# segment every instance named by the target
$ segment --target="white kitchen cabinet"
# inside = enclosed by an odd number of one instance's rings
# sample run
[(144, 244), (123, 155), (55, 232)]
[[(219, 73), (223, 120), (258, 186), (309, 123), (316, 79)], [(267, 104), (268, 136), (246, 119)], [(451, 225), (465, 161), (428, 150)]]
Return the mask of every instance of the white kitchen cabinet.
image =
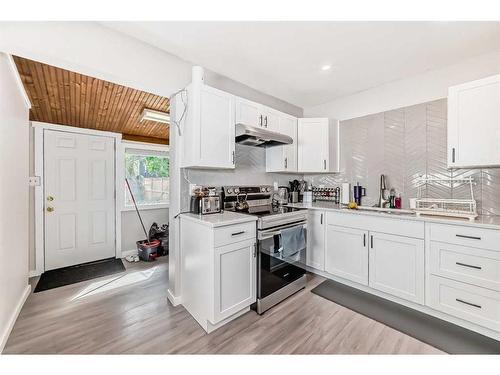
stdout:
[(256, 301), (256, 248), (255, 239), (225, 245), (215, 249), (214, 266), (214, 306), (212, 323), (215, 324), (249, 306)]
[(326, 234), (325, 259), (325, 268), (326, 272), (339, 277), (365, 285), (368, 285), (368, 231), (334, 225), (330, 225), (327, 221)]
[(263, 105), (242, 98), (236, 97), (235, 100), (235, 123), (241, 123), (246, 125), (257, 126), (263, 126), (264, 122), (263, 109)]
[(420, 304), (424, 304), (424, 240), (369, 231), (369, 286), (377, 290)]
[(270, 147), (266, 148), (266, 172), (297, 172), (297, 119), (289, 115), (282, 113), (278, 113), (277, 120), (273, 120), (273, 127), (278, 127), (272, 130), (289, 136), (293, 139), (293, 143), (289, 145)]
[(290, 117), (284, 113), (278, 111), (268, 107), (263, 106), (262, 110), (263, 122), (263, 127), (271, 131), (275, 131), (281, 133), (282, 133), (281, 128), (281, 122), (282, 118)]
[(448, 94), (448, 167), (456, 168), (463, 167), (500, 166), (500, 74), (490, 77), (450, 87)]
[(235, 97), (235, 123), (240, 123), (248, 125), (266, 128), (266, 129), (271, 131), (280, 132), (280, 124), (282, 117), (291, 117), (284, 113), (261, 104), (243, 98)]
[(297, 154), (298, 172), (309, 173), (326, 173), (339, 172), (339, 122), (336, 120), (331, 120), (327, 118), (302, 118), (298, 119), (297, 142)]
[(224, 218), (241, 220), (241, 216), (233, 213), (218, 214), (201, 216), (192, 214), (185, 214), (180, 217), (180, 237), (182, 304), (186, 309), (207, 332), (211, 332), (227, 322), (249, 310), (251, 304), (256, 303), (256, 232), (255, 217), (248, 215), (247, 221), (230, 224), (224, 224)]
[[(181, 136), (179, 137), (181, 149), (181, 158), (180, 163), (181, 167), (188, 168), (231, 169), (235, 167), (234, 160), (235, 145), (234, 96), (230, 94), (203, 84), (199, 83), (188, 86), (188, 104), (185, 119), (181, 125)], [(174, 125), (170, 128), (174, 131)]]
[(307, 238), (306, 265), (320, 271), (325, 271), (325, 233), (326, 219), (324, 211), (314, 210), (309, 210), (307, 218), (308, 227)]

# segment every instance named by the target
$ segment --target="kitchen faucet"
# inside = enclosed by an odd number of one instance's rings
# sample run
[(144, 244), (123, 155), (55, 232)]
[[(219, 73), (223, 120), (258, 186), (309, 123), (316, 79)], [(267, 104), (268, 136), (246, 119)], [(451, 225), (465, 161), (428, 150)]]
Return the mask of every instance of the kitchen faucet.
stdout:
[(385, 175), (383, 174), (381, 174), (380, 179), (380, 187), (379, 198), (378, 202), (377, 207), (384, 208), (390, 201), (389, 199), (385, 197), (385, 191), (388, 189), (386, 188)]

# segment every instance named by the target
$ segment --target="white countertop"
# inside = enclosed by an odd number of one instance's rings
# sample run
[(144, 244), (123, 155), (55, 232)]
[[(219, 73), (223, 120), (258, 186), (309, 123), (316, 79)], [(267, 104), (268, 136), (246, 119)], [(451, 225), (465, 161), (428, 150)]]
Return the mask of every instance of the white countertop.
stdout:
[(323, 210), (332, 211), (349, 214), (354, 214), (381, 217), (379, 216), (403, 220), (409, 220), (429, 222), (458, 225), (479, 227), (483, 228), (500, 230), (500, 216), (496, 215), (479, 215), (473, 222), (467, 219), (439, 216), (422, 215), (418, 216), (414, 214), (396, 213), (388, 213), (373, 211), (369, 211), (352, 209), (348, 209), (332, 202), (320, 201), (310, 203), (299, 203), (289, 204), (288, 206), (297, 208)]
[(257, 220), (257, 217), (252, 215), (247, 214), (228, 211), (223, 211), (225, 212), (205, 215), (201, 215), (190, 213), (181, 214), (181, 218), (200, 223), (209, 226), (214, 227), (218, 227), (249, 222), (253, 222)]

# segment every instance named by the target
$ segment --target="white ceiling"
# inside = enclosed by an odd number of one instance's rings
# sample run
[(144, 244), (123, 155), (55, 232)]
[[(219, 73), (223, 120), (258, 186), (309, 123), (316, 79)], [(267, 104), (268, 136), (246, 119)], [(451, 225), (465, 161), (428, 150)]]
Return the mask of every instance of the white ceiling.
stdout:
[[(500, 22), (108, 22), (104, 25), (153, 45), (191, 62), (238, 81), (258, 90), (304, 108), (324, 103), (334, 99), (386, 83), (449, 65), (482, 54), (500, 50)], [(327, 71), (322, 71), (321, 66), (329, 64), (333, 67)]]

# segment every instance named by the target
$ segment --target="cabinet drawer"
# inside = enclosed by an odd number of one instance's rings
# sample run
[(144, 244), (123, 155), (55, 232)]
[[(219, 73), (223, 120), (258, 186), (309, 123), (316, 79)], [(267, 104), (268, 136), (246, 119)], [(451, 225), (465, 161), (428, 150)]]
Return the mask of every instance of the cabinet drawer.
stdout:
[(403, 236), (424, 239), (424, 222), (401, 219), (387, 217), (382, 215), (376, 217), (367, 215), (363, 215), (352, 213), (346, 213), (327, 212), (327, 225), (335, 225), (353, 228)]
[(438, 241), (471, 247), (473, 247), (500, 251), (500, 231), (495, 230), (455, 225), (437, 224), (430, 224), (430, 239), (434, 241)]
[(451, 278), (455, 280), (473, 284), (475, 285), (500, 291), (500, 252), (480, 249), (450, 244), (439, 242), (431, 241), (430, 262), (431, 273), (435, 275)]
[(500, 331), (500, 293), (492, 290), (486, 289), (431, 275), (429, 289), (429, 306), (435, 309), (482, 326), (498, 331)]
[(214, 232), (214, 247), (222, 246), (233, 243), (241, 241), (248, 239), (256, 239), (256, 226), (255, 222), (247, 222), (249, 223), (244, 223), (232, 225), (216, 228)]

